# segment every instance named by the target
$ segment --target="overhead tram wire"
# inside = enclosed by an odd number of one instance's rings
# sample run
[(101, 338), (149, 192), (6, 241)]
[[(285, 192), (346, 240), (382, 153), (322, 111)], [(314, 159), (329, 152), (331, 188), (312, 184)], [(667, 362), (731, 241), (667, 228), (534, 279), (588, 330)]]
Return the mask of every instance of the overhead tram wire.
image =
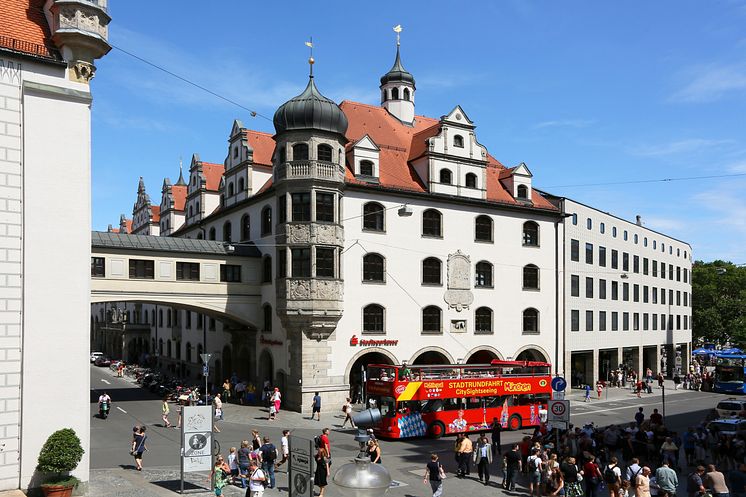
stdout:
[(685, 177), (665, 178), (641, 180), (620, 181), (610, 182), (591, 183), (581, 184), (557, 185), (536, 187), (541, 190), (546, 190), (552, 188), (569, 188), (580, 187), (605, 186), (653, 183), (683, 181), (706, 179), (713, 179), (735, 177), (741, 177), (746, 176), (746, 173), (733, 173), (731, 174), (696, 176)]

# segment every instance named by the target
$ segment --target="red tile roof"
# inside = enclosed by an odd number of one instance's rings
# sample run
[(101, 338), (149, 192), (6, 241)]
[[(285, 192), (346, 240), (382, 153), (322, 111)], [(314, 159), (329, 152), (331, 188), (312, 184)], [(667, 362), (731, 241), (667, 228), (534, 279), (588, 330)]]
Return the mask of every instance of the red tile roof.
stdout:
[(171, 187), (171, 191), (174, 203), (174, 211), (184, 211), (185, 207), (188, 186), (182, 186), (176, 185)]
[(275, 146), (275, 142), (270, 134), (262, 132), (250, 130), (247, 130), (246, 134), (249, 145), (253, 150), (253, 159), (254, 163), (270, 166), (272, 166), (272, 157)]
[(50, 31), (43, 10), (45, 0), (3, 0), (0, 10), (0, 49), (4, 48), (14, 51), (33, 55), (39, 57), (57, 60), (61, 60), (59, 54), (51, 41)]
[(125, 227), (126, 233), (130, 233), (132, 232), (132, 228), (133, 220), (131, 219), (126, 219), (125, 222)]
[(218, 191), (221, 179), (224, 172), (224, 164), (216, 164), (202, 161), (201, 164), (203, 173), (206, 179), (206, 189), (209, 191)]
[(156, 222), (156, 223), (160, 221), (160, 206), (156, 206), (152, 205), (150, 206), (151, 214), (151, 218), (152, 222)]

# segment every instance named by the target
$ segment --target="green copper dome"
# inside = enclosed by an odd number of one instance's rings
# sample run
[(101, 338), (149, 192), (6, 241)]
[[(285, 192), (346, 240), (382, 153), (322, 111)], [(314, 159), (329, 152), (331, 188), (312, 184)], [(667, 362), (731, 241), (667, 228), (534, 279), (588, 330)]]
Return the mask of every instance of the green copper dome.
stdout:
[(278, 108), (274, 115), (273, 122), (277, 134), (294, 130), (318, 130), (332, 132), (344, 136), (348, 127), (348, 121), (345, 115), (335, 102), (322, 95), (316, 87), (312, 75), (307, 86), (301, 94), (291, 99)]

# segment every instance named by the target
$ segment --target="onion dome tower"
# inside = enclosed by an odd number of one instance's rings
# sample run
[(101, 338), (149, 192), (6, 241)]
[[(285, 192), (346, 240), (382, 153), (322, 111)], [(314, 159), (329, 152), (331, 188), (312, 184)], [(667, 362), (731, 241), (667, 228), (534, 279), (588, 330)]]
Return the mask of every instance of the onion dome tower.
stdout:
[(415, 106), (414, 102), (416, 89), (413, 75), (404, 68), (401, 62), (400, 51), (400, 45), (399, 34), (402, 28), (398, 26), (394, 29), (397, 33), (397, 45), (395, 62), (391, 69), (380, 78), (381, 100), (382, 106), (391, 114), (401, 121), (408, 124), (412, 124), (414, 120), (415, 110)]

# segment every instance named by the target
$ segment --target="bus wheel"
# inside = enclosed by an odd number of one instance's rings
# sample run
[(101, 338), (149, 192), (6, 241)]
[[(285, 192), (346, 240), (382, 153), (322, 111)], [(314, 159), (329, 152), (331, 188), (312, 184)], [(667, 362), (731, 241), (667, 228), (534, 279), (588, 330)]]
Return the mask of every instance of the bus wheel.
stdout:
[(509, 418), (508, 425), (510, 430), (515, 431), (521, 429), (522, 425), (522, 421), (520, 416), (518, 414), (514, 414)]
[(429, 432), (430, 436), (437, 439), (442, 437), (445, 433), (445, 427), (443, 423), (439, 421), (436, 421), (431, 424), (429, 428)]

